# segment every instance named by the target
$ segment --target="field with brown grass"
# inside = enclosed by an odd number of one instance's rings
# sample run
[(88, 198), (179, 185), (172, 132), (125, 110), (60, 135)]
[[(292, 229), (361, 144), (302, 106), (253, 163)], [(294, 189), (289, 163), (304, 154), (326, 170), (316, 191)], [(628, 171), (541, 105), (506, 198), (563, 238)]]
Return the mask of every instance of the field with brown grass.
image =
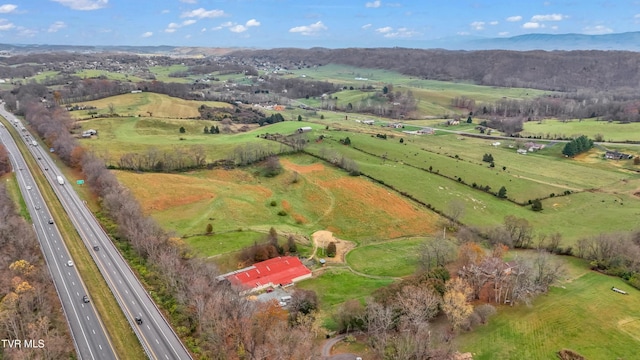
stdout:
[(420, 206), (361, 177), (349, 177), (344, 172), (302, 155), (282, 158), (283, 173), (273, 178), (267, 178), (256, 175), (258, 168), (200, 171), (184, 174), (151, 174), (116, 171), (117, 178), (133, 192), (145, 211), (166, 227), (184, 237), (203, 233), (208, 223), (212, 224), (215, 232), (233, 231), (239, 228), (261, 232), (266, 232), (272, 225), (279, 231), (309, 235), (317, 230), (329, 229), (342, 239), (361, 241), (375, 241), (404, 236), (426, 234), (434, 231), (438, 217)]

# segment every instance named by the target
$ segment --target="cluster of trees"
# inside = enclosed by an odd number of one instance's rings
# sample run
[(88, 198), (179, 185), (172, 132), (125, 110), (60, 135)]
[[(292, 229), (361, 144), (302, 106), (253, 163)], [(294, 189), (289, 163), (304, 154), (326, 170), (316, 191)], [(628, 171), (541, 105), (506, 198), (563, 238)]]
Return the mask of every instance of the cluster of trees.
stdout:
[(220, 130), (218, 126), (213, 126), (212, 124), (211, 128), (209, 128), (206, 126), (204, 127), (203, 132), (206, 134), (219, 134), (220, 132)]
[(207, 155), (205, 147), (200, 145), (194, 146), (177, 146), (169, 151), (161, 151), (154, 147), (150, 147), (143, 153), (124, 153), (117, 161), (116, 165), (110, 165), (111, 168), (119, 168), (124, 170), (151, 171), (163, 172), (178, 171), (204, 167), (207, 162)]
[(478, 244), (474, 242), (468, 242), (460, 246), (458, 259), (461, 265), (459, 276), (467, 281), (472, 291), (473, 298), (498, 304), (507, 303), (513, 304), (520, 302), (529, 303), (536, 295), (547, 292), (550, 286), (563, 274), (563, 267), (557, 262), (552, 261), (551, 256), (547, 251), (541, 250), (534, 256), (530, 258), (518, 258), (508, 263), (503, 260), (503, 256), (508, 247), (497, 243), (489, 254)]
[(238, 256), (238, 260), (243, 266), (249, 266), (254, 263), (263, 261), (280, 256), (295, 254), (297, 251), (297, 246), (294, 237), (291, 235), (287, 237), (287, 241), (283, 244), (279, 244), (277, 231), (272, 227), (262, 243), (255, 242), (253, 246), (243, 249)]
[(585, 152), (589, 150), (593, 147), (593, 141), (586, 136), (582, 135), (568, 142), (563, 149), (562, 153), (567, 156), (572, 157), (578, 154)]
[(4, 145), (0, 144), (0, 177), (5, 174), (11, 172), (11, 164), (8, 152), (4, 146)]
[(73, 347), (69, 346), (71, 338), (66, 326), (66, 322), (60, 310), (61, 306), (49, 273), (47, 269), (33, 228), (18, 213), (14, 201), (9, 195), (4, 183), (0, 183), (0, 246), (3, 252), (0, 261), (0, 338), (5, 339), (34, 340), (37, 346), (41, 345), (38, 341), (43, 341), (43, 347), (37, 348), (3, 347), (0, 353), (3, 358), (12, 359), (56, 359), (71, 358), (75, 352)]
[(235, 123), (247, 124), (264, 122), (265, 115), (257, 109), (239, 106), (234, 104), (233, 108), (223, 107), (210, 107), (203, 104), (198, 108), (201, 119), (221, 121), (225, 119), (228, 119)]
[(610, 275), (618, 276), (628, 281), (630, 285), (640, 289), (640, 231), (629, 233), (623, 233), (601, 234), (580, 239), (576, 245), (576, 256), (589, 260), (592, 268), (601, 271)]

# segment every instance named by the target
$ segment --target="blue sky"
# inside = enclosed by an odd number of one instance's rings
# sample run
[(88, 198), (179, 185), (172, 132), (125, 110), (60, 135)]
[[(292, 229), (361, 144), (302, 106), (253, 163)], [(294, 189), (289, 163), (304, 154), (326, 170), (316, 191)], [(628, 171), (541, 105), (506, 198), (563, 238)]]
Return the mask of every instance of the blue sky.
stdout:
[(0, 1), (0, 43), (25, 44), (94, 45), (151, 45), (272, 48), (279, 47), (309, 47), (319, 46), (332, 48), (353, 47), (423, 47), (431, 40), (463, 37), (507, 37), (531, 33), (561, 34), (565, 33), (600, 34), (640, 31), (640, 0), (567, 0), (563, 1), (515, 0), (329, 0), (321, 1), (299, 0), (10, 0), (6, 2)]

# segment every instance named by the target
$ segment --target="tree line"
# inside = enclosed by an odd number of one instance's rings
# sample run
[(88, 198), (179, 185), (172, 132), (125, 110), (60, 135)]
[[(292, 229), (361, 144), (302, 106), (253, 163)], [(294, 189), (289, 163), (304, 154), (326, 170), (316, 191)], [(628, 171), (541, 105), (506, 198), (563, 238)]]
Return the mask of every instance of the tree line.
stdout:
[(30, 339), (35, 341), (38, 348), (14, 347), (4, 346), (0, 348), (0, 357), (8, 359), (48, 359), (53, 360), (73, 357), (75, 353), (74, 348), (70, 346), (71, 340), (66, 321), (60, 311), (61, 305), (49, 272), (45, 264), (33, 227), (21, 217), (15, 204), (3, 181), (0, 185), (0, 245), (2, 252), (0, 259), (0, 338), (8, 340), (21, 340)]

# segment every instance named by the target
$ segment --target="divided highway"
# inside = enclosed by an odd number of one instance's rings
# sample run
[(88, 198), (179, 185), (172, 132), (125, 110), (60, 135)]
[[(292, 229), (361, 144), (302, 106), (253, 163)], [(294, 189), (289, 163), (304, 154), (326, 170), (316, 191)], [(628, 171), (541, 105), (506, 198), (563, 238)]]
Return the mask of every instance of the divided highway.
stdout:
[[(140, 341), (148, 357), (152, 359), (191, 359), (191, 356), (133, 272), (95, 218), (64, 177), (63, 184), (59, 184), (57, 177), (63, 176), (49, 155), (48, 151), (40, 146), (34, 145), (30, 136), (25, 136), (26, 132), (20, 131), (23, 139), (36, 159), (44, 174), (56, 193), (69, 217), (77, 230), (125, 315)], [(0, 114), (12, 123), (17, 119), (0, 106)], [(20, 129), (22, 125), (19, 121), (15, 128)]]
[(23, 157), (9, 132), (0, 123), (0, 140), (8, 150), (16, 176), (28, 209), (31, 215), (35, 231), (59, 297), (70, 328), (78, 358), (83, 359), (117, 359), (108, 336), (96, 311), (91, 302), (83, 302), (83, 296), (88, 295), (84, 284), (72, 261), (69, 253), (45, 202)]

